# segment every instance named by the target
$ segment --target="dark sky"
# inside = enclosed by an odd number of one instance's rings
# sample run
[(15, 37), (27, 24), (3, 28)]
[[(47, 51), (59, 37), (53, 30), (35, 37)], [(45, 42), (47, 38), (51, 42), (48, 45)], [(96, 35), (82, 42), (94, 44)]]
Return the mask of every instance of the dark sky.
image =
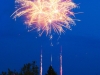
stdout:
[[(3, 71), (7, 71), (8, 67), (9, 68), (12, 70), (16, 69), (18, 72), (22, 66), (26, 63), (31, 62), (34, 60), (37, 61), (38, 67), (40, 63), (40, 53), (41, 47), (42, 45), (43, 55), (43, 74), (45, 74), (50, 64), (50, 57), (52, 53), (53, 59), (53, 64), (52, 64), (55, 70), (58, 74), (59, 75), (59, 62), (60, 46), (62, 45), (63, 52), (62, 50), (63, 58), (63, 75), (100, 75), (100, 17), (100, 1), (98, 0), (73, 0), (78, 4), (80, 4), (80, 8), (75, 10), (75, 12), (84, 12), (84, 13), (76, 15), (76, 18), (82, 20), (79, 22), (76, 21), (76, 26), (73, 26), (71, 32), (70, 30), (66, 30), (66, 33), (61, 35), (59, 40), (57, 40), (58, 38), (57, 34), (54, 34), (53, 39), (49, 41), (49, 37), (45, 36), (45, 34), (44, 34), (40, 37), (39, 38), (37, 32), (33, 30), (34, 31), (28, 32), (27, 26), (23, 24), (23, 20), (22, 18), (18, 18), (17, 21), (13, 20), (10, 16), (14, 11), (15, 10), (14, 6), (14, 0), (1, 0), (0, 3), (0, 46), (0, 72)], [(52, 41), (53, 45), (53, 46), (50, 45)]]

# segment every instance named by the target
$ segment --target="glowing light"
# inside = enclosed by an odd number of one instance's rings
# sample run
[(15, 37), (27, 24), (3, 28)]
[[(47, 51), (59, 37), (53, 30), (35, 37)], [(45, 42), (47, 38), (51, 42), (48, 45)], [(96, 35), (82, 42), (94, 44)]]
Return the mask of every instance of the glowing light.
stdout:
[(51, 67), (52, 65), (52, 53), (51, 55)]
[(61, 45), (61, 49), (60, 58), (60, 75), (62, 75), (62, 47)]
[(74, 12), (71, 11), (72, 9), (77, 7), (77, 5), (73, 2), (71, 1), (73, 0), (16, 0), (15, 3), (19, 5), (17, 7), (18, 9), (12, 14), (14, 19), (16, 19), (18, 17), (25, 16), (26, 20), (25, 18), (25, 24), (29, 25), (28, 26), (33, 28), (34, 29), (38, 29), (36, 30), (41, 32), (41, 35), (45, 30), (46, 32), (46, 34), (51, 34), (52, 31), (57, 32), (55, 33), (62, 34), (60, 33), (64, 32), (64, 28), (69, 29), (70, 29), (70, 25), (72, 24), (75, 25), (75, 24), (74, 20), (69, 16), (74, 16)]
[(41, 49), (40, 61), (40, 75), (42, 75), (42, 51)]

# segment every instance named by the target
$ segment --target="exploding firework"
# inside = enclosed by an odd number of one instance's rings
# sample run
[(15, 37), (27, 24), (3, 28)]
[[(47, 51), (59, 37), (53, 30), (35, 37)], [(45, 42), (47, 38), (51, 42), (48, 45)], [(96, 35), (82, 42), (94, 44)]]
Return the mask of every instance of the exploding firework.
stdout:
[(72, 12), (72, 9), (77, 7), (77, 5), (73, 2), (71, 1), (73, 0), (15, 0), (15, 2), (17, 6), (17, 10), (12, 14), (14, 19), (16, 19), (18, 17), (25, 16), (25, 24), (26, 24), (33, 29), (38, 29), (36, 30), (41, 32), (41, 34), (44, 32), (46, 32), (47, 36), (49, 33), (50, 35), (52, 31), (56, 32), (56, 33), (60, 34), (65, 31), (63, 30), (66, 29), (70, 29), (70, 25), (75, 25), (75, 23), (72, 17), (71, 19), (71, 16), (74, 16), (74, 12)]

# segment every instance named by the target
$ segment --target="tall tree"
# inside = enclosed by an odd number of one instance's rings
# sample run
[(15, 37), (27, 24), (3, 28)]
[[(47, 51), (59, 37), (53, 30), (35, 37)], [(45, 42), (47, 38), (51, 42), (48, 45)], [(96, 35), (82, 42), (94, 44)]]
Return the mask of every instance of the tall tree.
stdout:
[(49, 66), (49, 68), (46, 75), (57, 75), (57, 74), (54, 70), (52, 66)]
[(35, 60), (34, 62), (26, 64), (24, 66), (21, 70), (20, 74), (18, 75), (39, 75), (38, 66), (37, 67)]

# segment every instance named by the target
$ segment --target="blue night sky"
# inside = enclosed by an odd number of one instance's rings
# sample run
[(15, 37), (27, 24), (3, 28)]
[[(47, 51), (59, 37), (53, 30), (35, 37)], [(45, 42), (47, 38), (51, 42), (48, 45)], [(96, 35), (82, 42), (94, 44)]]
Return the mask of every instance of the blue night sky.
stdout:
[[(16, 69), (18, 72), (23, 65), (23, 64), (34, 61), (34, 59), (37, 63), (39, 67), (40, 65), (40, 53), (41, 47), (42, 45), (43, 55), (43, 75), (47, 72), (47, 70), (50, 65), (50, 57), (52, 53), (53, 58), (53, 62), (52, 64), (55, 70), (58, 74), (59, 75), (59, 61), (60, 47), (62, 44), (63, 63), (63, 75), (100, 75), (100, 1), (98, 0), (74, 0), (75, 3), (80, 4), (80, 8), (76, 9), (75, 12), (83, 12), (85, 13), (77, 14), (76, 13), (76, 18), (81, 20), (80, 22), (76, 21), (76, 26), (72, 26), (72, 30), (66, 30), (66, 33), (61, 35), (59, 40), (57, 40), (58, 38), (57, 34), (54, 34), (53, 39), (49, 41), (49, 37), (45, 36), (45, 34), (44, 34), (40, 37), (39, 38), (37, 32), (33, 30), (34, 31), (28, 32), (27, 26), (23, 24), (23, 20), (22, 18), (18, 18), (16, 21), (12, 19), (13, 18), (9, 16), (14, 12), (15, 9), (14, 6), (14, 0), (1, 0), (0, 3), (0, 72), (3, 71), (7, 71), (8, 67), (9, 68), (12, 70)], [(52, 41), (53, 45), (53, 46), (50, 45)]]

